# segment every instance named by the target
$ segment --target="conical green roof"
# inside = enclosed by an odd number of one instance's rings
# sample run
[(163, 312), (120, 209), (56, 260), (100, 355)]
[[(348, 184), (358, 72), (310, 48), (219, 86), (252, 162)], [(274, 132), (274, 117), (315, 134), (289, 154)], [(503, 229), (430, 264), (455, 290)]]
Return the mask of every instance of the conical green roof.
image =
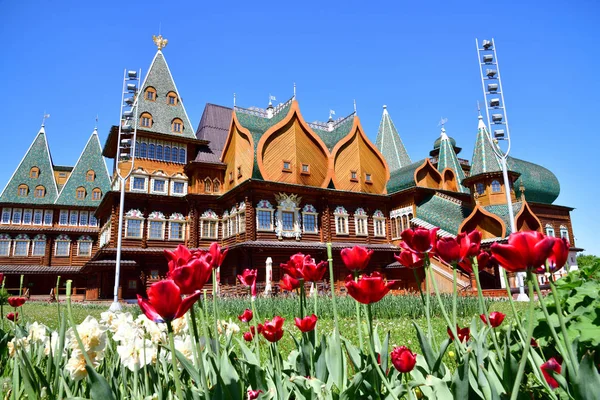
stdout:
[[(59, 194), (56, 204), (62, 205), (97, 206), (101, 203), (101, 198), (94, 200), (93, 195), (94, 189), (100, 189), (102, 195), (106, 193), (110, 190), (110, 180), (107, 168), (101, 153), (101, 147), (97, 132), (97, 130), (94, 130), (70, 175)], [(85, 189), (85, 196), (81, 199), (77, 198), (77, 189), (82, 187)], [(87, 176), (89, 171), (93, 171), (93, 178), (89, 180)]]
[(470, 177), (486, 173), (501, 171), (501, 167), (496, 156), (495, 155), (491, 144), (487, 135), (487, 129), (485, 124), (481, 115), (479, 115), (478, 130), (477, 137), (472, 160), (470, 173)]
[(454, 145), (446, 133), (444, 128), (442, 127), (440, 139), (440, 144), (437, 167), (438, 171), (443, 172), (447, 168), (451, 169), (455, 174), (458, 185), (458, 191), (465, 193), (469, 191), (462, 184), (462, 182), (465, 177), (464, 172), (458, 160), (458, 158), (454, 150)]
[[(58, 196), (58, 192), (54, 174), (52, 162), (45, 132), (43, 124), (41, 128), (27, 152), (10, 179), (0, 196), (0, 202), (4, 203), (41, 204), (50, 204), (54, 203)], [(45, 193), (43, 197), (35, 197), (35, 191), (36, 187), (43, 187)], [(35, 166), (39, 169), (38, 177), (32, 177), (31, 172)], [(19, 186), (27, 184), (27, 189), (25, 194), (19, 192)]]
[(376, 146), (382, 154), (387, 162), (390, 172), (397, 170), (412, 163), (409, 157), (401, 139), (391, 119), (387, 110), (387, 106), (384, 106), (382, 118), (380, 123), (376, 140)]
[[(159, 50), (154, 57), (140, 91), (138, 98), (138, 119), (145, 112), (150, 113), (152, 117), (152, 127), (144, 127), (138, 126), (139, 129), (172, 136), (195, 138), (195, 134), (194, 129), (189, 119), (165, 58), (161, 50)], [(172, 122), (175, 118), (179, 118), (183, 123), (183, 129), (181, 133), (173, 132), (171, 126)], [(177, 104), (173, 105), (169, 104), (167, 96), (171, 91), (177, 94)], [(149, 87), (153, 88), (157, 91), (154, 100), (148, 100), (146, 91)]]

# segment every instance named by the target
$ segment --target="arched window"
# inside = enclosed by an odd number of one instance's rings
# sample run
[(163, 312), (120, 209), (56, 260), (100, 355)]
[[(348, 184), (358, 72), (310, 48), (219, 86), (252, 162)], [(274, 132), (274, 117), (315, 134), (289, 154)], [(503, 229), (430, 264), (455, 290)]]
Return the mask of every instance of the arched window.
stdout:
[(126, 221), (125, 228), (125, 237), (130, 238), (142, 238), (143, 227), (144, 219), (143, 215), (141, 211), (136, 209), (132, 209), (127, 212), (125, 216)]
[(156, 159), (158, 160), (162, 160), (163, 158), (163, 146), (161, 145), (157, 145), (156, 150)]
[(148, 239), (153, 240), (164, 240), (165, 230), (165, 221), (166, 219), (163, 213), (155, 211), (151, 213), (148, 217)]
[(30, 239), (29, 239), (28, 235), (24, 234), (20, 234), (14, 239), (13, 254), (15, 256), (27, 256), (29, 252)]
[(35, 179), (39, 177), (39, 172), (40, 172), (39, 168), (34, 166), (34, 167), (31, 168), (30, 173), (30, 178), (31, 178)]
[(140, 121), (140, 126), (143, 127), (147, 128), (151, 128), (153, 124), (153, 119), (151, 114), (146, 112), (145, 112), (141, 114)]
[(171, 161), (175, 163), (177, 162), (178, 158), (178, 148), (174, 146), (173, 148), (172, 146), (172, 152)]
[(25, 197), (28, 195), (29, 189), (27, 185), (26, 184), (22, 184), (20, 185), (19, 185), (17, 193), (19, 197)]
[(153, 144), (149, 144), (148, 151), (148, 158), (151, 159), (155, 159), (155, 145)]
[(70, 253), (70, 247), (71, 241), (68, 235), (61, 234), (56, 238), (55, 243), (55, 256), (60, 257), (68, 257)]
[(80, 256), (91, 256), (92, 247), (93, 241), (91, 237), (86, 235), (83, 235), (85, 236), (81, 236), (78, 240), (77, 247), (77, 255)]
[(32, 255), (35, 256), (43, 256), (45, 255), (46, 245), (46, 236), (42, 234), (39, 234), (34, 237), (33, 242), (33, 246)]
[(5, 234), (0, 234), (0, 256), (9, 256), (10, 252), (11, 238), (9, 235)]
[(45, 196), (46, 190), (45, 192), (45, 187), (40, 185), (41, 186), (36, 186), (34, 193), (34, 197), (38, 198), (42, 198)]
[(207, 177), (204, 182), (204, 192), (209, 193), (211, 192), (212, 187), (211, 180)]
[(97, 188), (94, 188), (92, 192), (92, 200), (100, 200), (102, 197), (102, 193), (101, 189)]
[(568, 242), (569, 240), (569, 234), (567, 226), (563, 225), (561, 225), (560, 228), (560, 238), (562, 239), (566, 239)]
[(177, 105), (178, 101), (177, 100), (177, 94), (174, 92), (169, 92), (167, 95), (167, 104), (172, 105)]
[(302, 214), (303, 232), (314, 233), (318, 233), (318, 214), (314, 206), (310, 204), (306, 204), (302, 210)]
[(216, 239), (218, 236), (218, 217), (216, 213), (210, 209), (209, 209), (203, 213), (200, 218), (201, 222), (200, 227), (200, 237), (205, 238)]
[(213, 192), (217, 193), (220, 192), (220, 181), (217, 179), (215, 179), (213, 183)]
[(546, 224), (545, 228), (546, 234), (547, 236), (551, 237), (555, 237), (555, 232), (553, 226), (550, 224)]
[(183, 241), (185, 237), (184, 236), (185, 218), (182, 214), (178, 213), (173, 213), (169, 218), (169, 240), (174, 240)]
[(349, 215), (345, 208), (341, 206), (335, 208), (334, 212), (336, 232), (337, 235), (348, 235), (348, 217)]
[(492, 192), (497, 193), (497, 192), (501, 192), (501, 186), (498, 180), (494, 180), (491, 185), (492, 189)]
[(136, 141), (135, 148), (135, 157), (139, 157), (140, 155), (140, 142), (138, 141)]
[(86, 196), (86, 191), (84, 187), (78, 187), (76, 190), (76, 199), (79, 200), (84, 200)]
[(147, 158), (147, 143), (142, 142), (140, 148), (140, 153), (139, 157), (142, 158)]
[(184, 128), (182, 120), (178, 118), (175, 118), (172, 122), (171, 128), (173, 133), (182, 133)]
[(164, 149), (164, 155), (163, 160), (169, 162), (171, 159), (171, 148), (169, 146), (165, 146)]
[(95, 172), (93, 170), (89, 170), (86, 174), (86, 181), (91, 182), (93, 182), (95, 179)]
[(155, 101), (156, 99), (156, 90), (152, 87), (147, 87), (145, 93), (145, 99), (151, 101)]
[(367, 215), (363, 208), (357, 208), (354, 213), (355, 227), (355, 234), (358, 236), (368, 236)]
[(180, 148), (179, 151), (179, 163), (184, 164), (186, 163), (186, 152), (184, 148)]
[(477, 194), (482, 195), (483, 195), (485, 191), (485, 187), (484, 187), (483, 183), (477, 183), (475, 187)]
[(374, 231), (374, 235), (377, 237), (385, 237), (386, 234), (385, 229), (385, 216), (382, 211), (378, 210), (376, 210), (373, 215)]

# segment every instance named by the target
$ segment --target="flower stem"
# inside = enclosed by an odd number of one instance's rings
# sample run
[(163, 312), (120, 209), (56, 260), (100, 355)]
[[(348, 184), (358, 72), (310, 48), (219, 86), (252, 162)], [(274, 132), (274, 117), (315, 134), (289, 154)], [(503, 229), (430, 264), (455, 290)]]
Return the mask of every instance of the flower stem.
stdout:
[(473, 260), (472, 266), (476, 281), (480, 310), (485, 317), (487, 325), (490, 327), (490, 331), (492, 338), (493, 343), (498, 356), (502, 361), (503, 357), (503, 354), (497, 342), (496, 334), (494, 330), (491, 326), (491, 324), (488, 310), (485, 304), (485, 300), (482, 292), (480, 280), (478, 267), (478, 263), (476, 257)]
[(534, 312), (534, 308), (533, 287), (531, 273), (530, 271), (527, 271), (527, 279), (528, 287), (530, 295), (530, 300), (528, 316), (528, 321), (527, 338), (524, 344), (524, 348), (519, 365), (516, 377), (513, 386), (511, 394), (510, 400), (516, 400), (519, 394), (519, 389), (524, 373), (525, 366), (527, 362), (529, 351), (531, 346), (530, 342), (532, 337), (534, 327), (533, 318)]
[(456, 269), (457, 267), (456, 265), (452, 265), (453, 277), (453, 292), (452, 305), (453, 325), (456, 326), (457, 322), (457, 273)]
[(569, 338), (560, 303), (560, 300), (554, 284), (553, 276), (550, 273), (550, 278), (549, 280), (551, 291), (553, 295), (557, 313), (562, 333), (568, 355), (571, 361), (571, 371), (576, 378), (578, 374), (578, 370), (575, 366), (577, 363), (577, 358), (574, 353), (571, 343), (572, 343)]
[(174, 339), (173, 331), (171, 321), (167, 321), (167, 327), (168, 331), (170, 348), (172, 357), (173, 375), (174, 377), (177, 397), (180, 399), (185, 399), (181, 390), (181, 385), (178, 367), (177, 364), (177, 360)]
[(429, 259), (428, 253), (425, 259), (424, 268), (426, 284), (426, 301), (425, 310), (428, 329), (428, 334), (430, 342), (433, 343), (434, 339), (433, 338), (433, 332), (431, 322), (431, 293), (429, 275), (430, 264)]
[[(318, 292), (316, 282), (315, 283), (314, 300), (314, 313), (317, 317), (318, 315)], [(314, 334), (315, 339), (315, 343), (317, 343), (318, 339), (317, 329), (317, 325), (315, 325)]]
[[(356, 320), (358, 333), (359, 343), (359, 347), (362, 351), (363, 347), (363, 343), (362, 326), (361, 319), (360, 304), (359, 302), (355, 302), (356, 306)], [(355, 283), (356, 282), (358, 281), (358, 271), (353, 271)]]
[(304, 279), (300, 279), (300, 319), (303, 319), (305, 316), (304, 308), (305, 296), (305, 283)]
[(445, 320), (451, 331), (454, 338), (454, 342), (457, 343), (457, 347), (464, 351), (465, 351), (465, 346), (463, 342), (459, 338), (457, 334), (456, 325), (452, 325), (449, 317), (442, 301), (438, 287), (437, 282), (430, 268), (428, 271), (429, 277), (432, 281), (437, 300), (443, 316)]
[(421, 280), (419, 276), (416, 268), (412, 268), (413, 272), (421, 298), (424, 309), (426, 307), (425, 300), (425, 299), (421, 285)]
[(216, 289), (217, 287), (216, 270), (213, 269), (212, 274), (213, 288), (213, 314), (214, 318), (215, 338), (215, 353), (219, 361), (220, 357), (220, 343), (218, 331), (218, 323), (219, 319), (217, 303), (217, 294)]
[[(194, 337), (195, 341), (195, 349), (196, 361), (200, 370), (201, 383), (200, 381), (201, 388), (204, 393), (208, 394), (208, 386), (206, 378), (204, 362), (202, 351), (200, 344), (200, 340), (197, 325), (196, 319), (195, 308), (196, 304), (193, 304), (190, 310), (190, 313), (193, 330)], [(205, 345), (206, 343), (207, 338), (205, 338)]]
[(398, 400), (398, 398), (394, 392), (388, 381), (377, 360), (374, 349), (373, 331), (372, 322), (372, 315), (371, 304), (365, 305), (366, 311), (369, 330), (369, 344), (368, 346), (371, 359), (376, 370), (380, 378), (387, 390), (389, 394), (394, 400)]
[(338, 317), (335, 292), (335, 279), (333, 267), (332, 247), (331, 243), (327, 243), (327, 253), (329, 269), (330, 279), (330, 284), (332, 300), (332, 305), (334, 317), (334, 323), (337, 339), (339, 343), (339, 330)]
[(513, 317), (517, 324), (519, 331), (520, 332), (522, 336), (524, 336), (524, 332), (523, 327), (521, 323), (521, 318), (518, 314), (515, 307), (513, 298), (507, 274), (505, 269), (501, 267), (499, 267), (503, 276), (502, 277), (505, 283), (508, 297), (512, 312), (513, 312)]
[(251, 306), (253, 314), (254, 333), (253, 337), (255, 342), (255, 349), (257, 358), (259, 363), (260, 363), (261, 358), (260, 357), (260, 346), (259, 337), (257, 321), (259, 317), (257, 313), (256, 314), (255, 299), (252, 295), (251, 297)]

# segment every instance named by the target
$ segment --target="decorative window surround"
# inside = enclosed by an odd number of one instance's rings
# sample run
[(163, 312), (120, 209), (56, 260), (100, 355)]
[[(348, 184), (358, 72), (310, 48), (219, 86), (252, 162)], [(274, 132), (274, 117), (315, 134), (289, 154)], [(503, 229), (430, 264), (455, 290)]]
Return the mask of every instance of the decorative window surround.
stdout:
[(79, 215), (78, 211), (74, 210), (72, 210), (70, 211), (69, 224), (71, 226), (78, 226), (79, 216)]
[(150, 188), (151, 193), (156, 194), (168, 194), (168, 180), (167, 175), (160, 171), (154, 173), (151, 179)]
[(130, 181), (130, 185), (129, 190), (132, 192), (144, 192), (144, 193), (148, 192), (148, 177), (143, 170), (137, 169), (135, 173), (131, 175)]
[(315, 208), (310, 204), (306, 204), (302, 210), (302, 218), (303, 232), (308, 233), (318, 233), (318, 214)]
[(70, 248), (71, 240), (68, 235), (61, 234), (56, 238), (55, 242), (55, 246), (54, 253), (56, 257), (68, 257), (70, 254)]
[(273, 225), (273, 216), (274, 210), (272, 204), (267, 200), (262, 200), (257, 204), (256, 211), (256, 223), (257, 231), (263, 231), (272, 232), (274, 228)]
[(217, 239), (218, 237), (218, 217), (216, 213), (211, 209), (209, 209), (203, 213), (200, 218), (200, 238)]
[(13, 256), (20, 257), (24, 257), (28, 256), (29, 252), (30, 239), (29, 239), (28, 235), (24, 234), (20, 234), (15, 237), (13, 248)]
[(87, 257), (91, 256), (93, 240), (90, 236), (84, 235), (85, 236), (81, 236), (78, 240), (77, 247), (77, 256), (87, 256)]
[(238, 215), (236, 206), (235, 205), (231, 208), (230, 212), (229, 225), (229, 236), (233, 236), (237, 235), (238, 231)]
[(87, 226), (89, 222), (89, 212), (87, 211), (80, 211), (79, 220), (79, 226)]
[(41, 234), (37, 234), (33, 239), (33, 243), (32, 256), (45, 256), (46, 244), (47, 239), (45, 235)]
[(398, 209), (392, 210), (390, 214), (390, 220), (392, 227), (392, 239), (396, 240), (400, 238), (401, 233), (406, 229), (410, 228), (410, 221), (413, 217), (413, 210), (412, 206), (408, 206)]
[(1, 221), (0, 222), (3, 224), (9, 224), (11, 220), (12, 209), (10, 208), (3, 208), (2, 213)]
[(69, 221), (69, 211), (67, 210), (60, 210), (59, 219), (59, 225), (63, 226), (67, 226)]
[(43, 225), (46, 226), (52, 226), (53, 220), (53, 210), (45, 210), (44, 213)]
[(155, 211), (149, 214), (147, 221), (148, 221), (148, 240), (164, 240), (165, 232), (165, 218), (164, 214), (160, 212)]
[(222, 232), (223, 238), (226, 238), (230, 236), (229, 221), (229, 211), (227, 210), (223, 213), (222, 218)]
[(245, 233), (246, 229), (246, 211), (245, 213), (246, 206), (244, 202), (240, 202), (238, 209), (237, 217), (238, 219), (238, 229), (239, 233)]
[(33, 218), (33, 210), (31, 209), (25, 209), (23, 213), (22, 224), (25, 225), (31, 225)]
[(109, 243), (110, 243), (111, 235), (111, 229), (112, 225), (110, 220), (110, 218), (100, 230), (99, 241), (99, 247), (101, 248)]
[(378, 210), (376, 210), (373, 215), (374, 227), (374, 236), (377, 237), (385, 237), (386, 235), (385, 222), (385, 216), (382, 211)]
[(33, 223), (33, 225), (42, 225), (43, 223), (43, 210), (34, 210)]
[(368, 223), (367, 214), (363, 208), (357, 208), (354, 214), (355, 228), (355, 232), (356, 236), (368, 236)]
[(300, 240), (302, 232), (300, 224), (300, 206), (301, 197), (295, 194), (289, 195), (285, 193), (280, 193), (275, 195), (275, 197), (278, 203), (276, 217), (275, 232), (280, 240), (284, 238), (295, 238), (296, 240)]
[(546, 236), (553, 237), (555, 237), (555, 233), (554, 229), (550, 224), (546, 224), (545, 229)]
[(341, 206), (335, 207), (334, 213), (336, 231), (336, 235), (348, 235), (348, 219), (349, 215), (345, 208)]
[(569, 234), (568, 229), (566, 226), (562, 225), (560, 227), (560, 236), (561, 240), (563, 238), (569, 241)]
[(136, 209), (132, 209), (127, 212), (125, 216), (126, 223), (125, 236), (127, 238), (132, 238), (141, 239), (144, 226), (144, 219), (143, 215), (141, 211)]
[(10, 236), (7, 234), (0, 234), (0, 256), (9, 256), (10, 252), (10, 246), (12, 241)]
[(180, 213), (173, 213), (169, 218), (169, 240), (176, 241), (185, 241), (185, 217)]
[(22, 209), (20, 208), (15, 208), (14, 210), (13, 208), (12, 219), (12, 224), (21, 224), (22, 214)]
[(185, 196), (187, 193), (187, 182), (184, 178), (178, 179), (180, 175), (179, 173), (177, 176), (171, 179), (170, 186), (170, 194), (173, 196)]

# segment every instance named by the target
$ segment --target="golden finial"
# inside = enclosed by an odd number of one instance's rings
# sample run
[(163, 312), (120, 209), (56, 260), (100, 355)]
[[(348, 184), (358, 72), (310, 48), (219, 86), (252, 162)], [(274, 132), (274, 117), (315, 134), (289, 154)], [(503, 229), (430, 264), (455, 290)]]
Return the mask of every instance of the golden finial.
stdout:
[(159, 34), (158, 36), (153, 35), (153, 40), (158, 49), (159, 50), (161, 50), (168, 45), (168, 40), (163, 38), (162, 35)]

